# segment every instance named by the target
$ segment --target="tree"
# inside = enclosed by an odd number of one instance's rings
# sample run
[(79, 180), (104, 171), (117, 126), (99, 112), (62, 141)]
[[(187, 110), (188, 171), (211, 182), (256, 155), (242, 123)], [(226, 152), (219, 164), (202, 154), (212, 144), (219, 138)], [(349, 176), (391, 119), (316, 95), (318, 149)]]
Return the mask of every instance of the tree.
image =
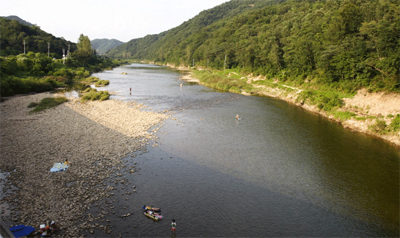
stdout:
[(79, 48), (73, 53), (73, 57), (76, 58), (79, 63), (84, 66), (89, 62), (92, 57), (92, 51), (90, 39), (86, 36), (82, 34), (81, 34), (79, 38), (77, 46)]

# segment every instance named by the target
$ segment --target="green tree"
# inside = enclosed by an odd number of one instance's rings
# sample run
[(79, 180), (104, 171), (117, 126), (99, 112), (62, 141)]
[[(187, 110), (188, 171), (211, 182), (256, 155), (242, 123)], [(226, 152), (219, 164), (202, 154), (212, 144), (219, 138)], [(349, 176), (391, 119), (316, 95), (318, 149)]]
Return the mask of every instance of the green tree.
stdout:
[(73, 53), (73, 57), (76, 58), (79, 63), (84, 66), (88, 64), (88, 63), (92, 57), (92, 51), (90, 39), (86, 36), (82, 34), (81, 34), (78, 41), (77, 45), (78, 49)]

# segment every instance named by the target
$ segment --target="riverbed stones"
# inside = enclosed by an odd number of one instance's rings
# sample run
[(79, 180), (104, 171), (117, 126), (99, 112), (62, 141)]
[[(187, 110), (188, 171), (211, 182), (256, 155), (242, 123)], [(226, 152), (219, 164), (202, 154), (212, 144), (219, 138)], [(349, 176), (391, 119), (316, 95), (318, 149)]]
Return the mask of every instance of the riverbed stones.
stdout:
[[(104, 201), (107, 197), (115, 195), (115, 187), (110, 185), (110, 179), (113, 175), (118, 173), (116, 184), (129, 184), (121, 171), (124, 166), (121, 159), (135, 151), (143, 151), (144, 146), (155, 137), (149, 129), (169, 117), (168, 115), (151, 112), (142, 111), (143, 106), (133, 103), (126, 103), (114, 100), (82, 103), (74, 99), (60, 106), (37, 113), (29, 113), (28, 106), (30, 102), (37, 102), (46, 97), (53, 97), (49, 92), (32, 95), (11, 97), (0, 104), (1, 115), (0, 120), (0, 171), (10, 173), (4, 186), (7, 192), (1, 203), (10, 204), (17, 212), (1, 218), (9, 225), (15, 225), (19, 221), (37, 228), (47, 220), (53, 220), (65, 227), (62, 236), (79, 237), (85, 231), (92, 233), (94, 227), (88, 225), (80, 226), (79, 221), (97, 221), (104, 220), (105, 213), (93, 216), (86, 212), (94, 205), (104, 208)], [(71, 162), (70, 167), (66, 172), (54, 173), (48, 172), (55, 162), (64, 162), (66, 158)], [(109, 226), (102, 226), (107, 235), (112, 232)], [(2, 210), (2, 215), (8, 212)]]

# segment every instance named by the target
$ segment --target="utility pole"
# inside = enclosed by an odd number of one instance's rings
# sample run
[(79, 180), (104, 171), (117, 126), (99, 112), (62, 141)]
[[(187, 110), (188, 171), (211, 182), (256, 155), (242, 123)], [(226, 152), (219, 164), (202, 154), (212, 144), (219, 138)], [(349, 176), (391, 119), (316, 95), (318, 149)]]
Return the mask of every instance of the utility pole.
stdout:
[(225, 54), (224, 66), (224, 70), (225, 72), (226, 64), (226, 54)]
[(49, 56), (50, 46), (50, 42), (48, 42), (48, 58)]
[(24, 55), (25, 53), (25, 44), (26, 44), (24, 39), (23, 43), (24, 47)]

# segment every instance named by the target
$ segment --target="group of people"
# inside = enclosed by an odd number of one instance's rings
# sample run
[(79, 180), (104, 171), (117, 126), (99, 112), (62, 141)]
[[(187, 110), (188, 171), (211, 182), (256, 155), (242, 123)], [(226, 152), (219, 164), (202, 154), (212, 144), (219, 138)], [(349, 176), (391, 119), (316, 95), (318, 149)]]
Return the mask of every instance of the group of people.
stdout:
[(33, 231), (30, 235), (29, 233), (28, 237), (38, 237), (36, 236), (45, 237), (49, 237), (56, 232), (60, 231), (61, 230), (60, 226), (55, 223), (55, 221), (52, 221), (50, 224), (50, 225), (41, 224), (39, 228), (40, 228), (39, 231)]

